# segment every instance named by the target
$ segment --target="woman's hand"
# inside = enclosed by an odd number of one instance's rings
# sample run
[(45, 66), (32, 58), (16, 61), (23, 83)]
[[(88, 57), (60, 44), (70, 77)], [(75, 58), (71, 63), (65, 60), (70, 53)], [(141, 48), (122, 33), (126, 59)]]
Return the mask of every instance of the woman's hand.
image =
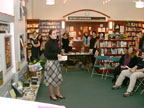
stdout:
[(57, 57), (60, 58), (63, 56), (60, 54), (58, 54)]
[(126, 68), (124, 67), (126, 66), (121, 66), (122, 69)]
[(135, 69), (130, 69), (130, 72), (135, 72)]

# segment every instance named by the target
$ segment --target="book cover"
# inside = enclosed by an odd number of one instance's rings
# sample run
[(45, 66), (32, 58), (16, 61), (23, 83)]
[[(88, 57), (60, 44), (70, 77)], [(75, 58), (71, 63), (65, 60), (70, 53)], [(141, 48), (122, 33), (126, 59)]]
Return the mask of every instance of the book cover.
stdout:
[(12, 98), (16, 98), (16, 95), (13, 89), (12, 88), (9, 92)]

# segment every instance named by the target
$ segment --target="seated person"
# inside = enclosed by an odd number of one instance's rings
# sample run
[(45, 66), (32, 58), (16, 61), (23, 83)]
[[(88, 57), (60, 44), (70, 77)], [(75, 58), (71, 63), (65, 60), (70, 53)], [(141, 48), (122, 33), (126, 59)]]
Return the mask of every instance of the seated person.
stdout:
[(121, 85), (123, 81), (126, 77), (129, 77), (130, 78), (130, 82), (127, 90), (124, 94), (125, 97), (126, 95), (126, 97), (131, 95), (135, 85), (137, 79), (139, 78), (143, 78), (144, 76), (144, 51), (143, 49), (141, 58), (138, 59), (137, 63), (133, 68), (129, 68), (125, 70), (122, 71), (117, 80), (115, 84), (112, 88), (115, 89), (120, 88)]
[[(114, 75), (114, 77), (112, 81), (114, 84), (116, 80), (118, 75), (122, 72), (121, 71), (125, 69), (125, 66), (129, 66), (131, 68), (135, 66), (136, 64), (137, 59), (136, 52), (134, 47), (129, 47), (128, 52), (126, 48), (124, 49), (124, 53), (126, 54), (122, 55), (122, 56), (120, 60), (119, 64), (115, 69), (113, 73)], [(125, 80), (123, 84), (126, 85), (128, 80)]]

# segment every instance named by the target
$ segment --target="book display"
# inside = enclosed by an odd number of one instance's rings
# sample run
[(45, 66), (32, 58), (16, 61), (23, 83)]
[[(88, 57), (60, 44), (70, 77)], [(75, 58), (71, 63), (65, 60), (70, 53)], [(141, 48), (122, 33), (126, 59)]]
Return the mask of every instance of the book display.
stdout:
[(7, 70), (10, 66), (11, 68), (12, 63), (11, 58), (11, 46), (10, 37), (6, 37), (5, 40), (5, 49), (6, 63), (6, 68)]

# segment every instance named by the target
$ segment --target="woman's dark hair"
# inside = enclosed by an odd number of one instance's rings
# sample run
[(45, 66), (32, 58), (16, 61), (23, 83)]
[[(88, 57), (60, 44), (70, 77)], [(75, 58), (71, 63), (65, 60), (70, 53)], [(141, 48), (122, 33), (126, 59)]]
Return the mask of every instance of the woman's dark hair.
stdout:
[(57, 29), (50, 29), (49, 31), (49, 35), (52, 35), (52, 32), (56, 30)]
[(38, 32), (34, 31), (33, 30), (33, 34)]
[(96, 31), (93, 31), (91, 32), (96, 34)]
[(144, 52), (144, 48), (142, 51), (141, 49), (141, 53), (143, 53)]

